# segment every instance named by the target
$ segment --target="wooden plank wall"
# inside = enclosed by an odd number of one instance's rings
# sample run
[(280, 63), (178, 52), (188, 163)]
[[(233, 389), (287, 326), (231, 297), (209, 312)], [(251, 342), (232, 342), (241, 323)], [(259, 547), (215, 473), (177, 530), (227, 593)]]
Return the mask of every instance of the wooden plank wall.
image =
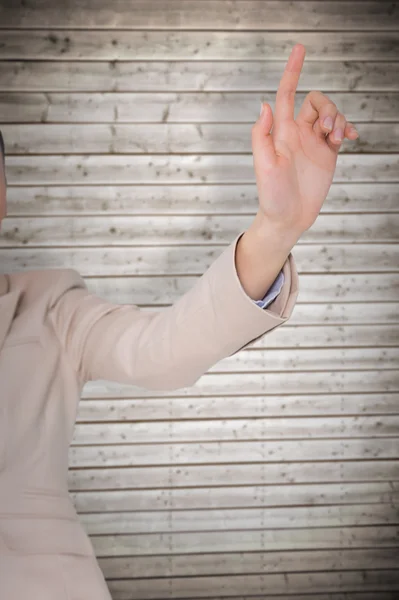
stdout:
[(233, 238), (250, 224), (258, 207), (249, 132), (259, 113), (260, 99), (274, 104), (277, 86), (292, 45), (301, 41), (308, 51), (296, 101), (297, 110), (311, 88), (327, 93), (361, 132), (358, 141), (343, 143), (334, 182), (318, 220), (293, 249), (300, 276), (300, 293), (291, 321), (251, 348), (218, 363), (193, 388), (161, 393), (99, 381), (85, 387), (70, 455), (70, 491), (93, 543), (115, 600), (220, 599), (389, 600), (399, 596), (399, 383), (398, 379), (399, 71), (398, 3), (389, 1), (226, 1), (220, 0), (4, 1), (0, 9), (0, 115), (8, 153), (9, 208), (0, 239), (2, 261), (8, 270), (72, 266), (84, 276), (91, 290), (114, 302), (133, 303), (150, 310), (168, 306), (188, 290)]

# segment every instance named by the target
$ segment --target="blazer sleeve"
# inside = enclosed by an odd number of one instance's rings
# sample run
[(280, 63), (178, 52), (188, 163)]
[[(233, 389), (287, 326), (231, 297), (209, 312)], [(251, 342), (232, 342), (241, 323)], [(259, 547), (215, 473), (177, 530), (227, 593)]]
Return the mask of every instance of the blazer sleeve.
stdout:
[(117, 304), (111, 303), (89, 292), (83, 278), (74, 269), (62, 269), (54, 290), (48, 313), (57, 336), (80, 378), (82, 385), (87, 381), (101, 379), (136, 385), (151, 390), (173, 390), (193, 385), (207, 370), (222, 359), (252, 345), (257, 340), (286, 321), (291, 316), (298, 294), (298, 276), (294, 259), (291, 252), (283, 266), (284, 283), (280, 292), (267, 309), (259, 307), (245, 292), (238, 277), (235, 261), (236, 246), (244, 230), (223, 251), (191, 288), (171, 306), (155, 311), (142, 310), (133, 304)]

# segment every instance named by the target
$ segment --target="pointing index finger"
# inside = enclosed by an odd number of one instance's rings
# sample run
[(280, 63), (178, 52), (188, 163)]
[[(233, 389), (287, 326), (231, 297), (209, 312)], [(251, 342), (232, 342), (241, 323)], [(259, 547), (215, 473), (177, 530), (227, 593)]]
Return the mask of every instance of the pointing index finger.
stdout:
[(294, 120), (295, 95), (306, 53), (305, 47), (301, 44), (296, 44), (293, 48), (291, 52), (279, 85), (276, 97), (275, 114), (275, 119), (276, 125), (285, 120)]

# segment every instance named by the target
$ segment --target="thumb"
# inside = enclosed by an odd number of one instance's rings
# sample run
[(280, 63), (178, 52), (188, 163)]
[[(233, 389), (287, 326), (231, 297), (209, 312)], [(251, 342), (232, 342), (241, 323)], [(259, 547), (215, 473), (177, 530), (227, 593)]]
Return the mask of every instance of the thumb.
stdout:
[(259, 173), (265, 169), (273, 167), (276, 163), (277, 158), (271, 133), (270, 133), (273, 123), (273, 115), (271, 107), (268, 103), (261, 103), (261, 113), (258, 119), (252, 128), (252, 147), (255, 171)]

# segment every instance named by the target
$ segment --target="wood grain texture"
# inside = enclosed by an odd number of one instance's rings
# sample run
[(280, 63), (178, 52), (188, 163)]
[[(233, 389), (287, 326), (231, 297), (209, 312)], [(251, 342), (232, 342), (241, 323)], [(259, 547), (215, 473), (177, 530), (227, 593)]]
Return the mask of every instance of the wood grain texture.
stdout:
[(72, 491), (71, 496), (80, 513), (105, 513), (109, 511), (206, 509), (222, 508), (265, 507), (304, 505), (316, 506), (350, 504), (397, 505), (399, 498), (399, 481), (368, 481), (360, 482), (330, 483), (332, 482), (274, 485), (263, 482), (259, 485), (235, 485), (203, 487), (171, 487), (163, 489), (128, 489)]
[[(171, 598), (209, 598), (210, 594), (261, 594), (267, 598), (272, 594), (291, 593), (315, 593), (319, 591), (340, 592), (348, 588), (354, 591), (361, 591), (364, 587), (364, 574), (362, 570), (337, 573), (298, 573), (287, 575), (286, 573), (274, 574), (233, 575), (227, 578), (205, 577), (179, 578), (173, 581), (169, 579), (136, 579), (132, 589), (132, 582), (124, 580), (110, 582), (110, 588), (114, 595), (115, 600), (156, 599), (163, 593), (167, 584), (172, 593)], [(374, 570), (370, 569), (367, 573), (367, 584), (375, 593), (380, 591), (399, 590), (399, 574), (397, 570)], [(267, 596), (263, 594), (267, 588)]]
[[(288, 49), (292, 43), (291, 33), (271, 31), (221, 31), (143, 31), (135, 30), (131, 31), (111, 30), (104, 31), (56, 30), (25, 30), (3, 30), (2, 37), (1, 58), (9, 60), (94, 60), (235, 60), (285, 60)], [(306, 54), (307, 60), (360, 60), (387, 61), (396, 59), (399, 51), (399, 35), (397, 31), (366, 31), (362, 32), (342, 31), (324, 32), (322, 36), (317, 32), (301, 32), (300, 38), (307, 50)], [(170, 1), (165, 6), (166, 10), (170, 9)], [(289, 9), (296, 8), (292, 3)]]
[[(71, 91), (90, 92), (154, 92), (178, 91), (182, 92), (197, 91), (207, 92), (244, 91), (268, 92), (277, 90), (286, 61), (249, 61), (237, 62), (233, 70), (230, 61), (63, 61), (0, 61), (0, 92), (27, 92), (40, 91), (52, 92)], [(348, 91), (367, 92), (399, 92), (399, 62), (323, 61), (314, 61), (304, 64), (298, 87), (298, 91), (309, 91), (313, 89), (322, 89), (324, 93)]]
[[(192, 399), (183, 397), (153, 398), (111, 399), (104, 401), (84, 397), (79, 405), (77, 422), (151, 421), (156, 420), (201, 419), (213, 419), (297, 416), (306, 417), (313, 417), (329, 415), (369, 415), (396, 414), (399, 397), (399, 393), (344, 394), (285, 395), (280, 394), (263, 396), (259, 395), (226, 397), (222, 396), (202, 396)], [(273, 354), (286, 355), (286, 350), (267, 351), (268, 362)], [(239, 356), (248, 353), (254, 355), (255, 351), (248, 349), (234, 355)], [(230, 357), (219, 362), (219, 370), (234, 356)], [(317, 349), (318, 353), (322, 356), (326, 350)], [(291, 440), (284, 440), (283, 448)], [(341, 447), (346, 448), (347, 439)], [(383, 348), (381, 352), (386, 352), (389, 348)], [(261, 354), (267, 354), (261, 350), (256, 350)], [(306, 355), (306, 350), (299, 350)], [(370, 349), (371, 353), (377, 349)], [(355, 439), (353, 443), (358, 443)]]
[[(130, 155), (105, 154), (99, 155), (35, 156), (12, 156), (6, 159), (7, 178), (11, 185), (28, 185), (125, 184), (196, 184), (236, 184), (255, 183), (255, 176), (253, 166), (253, 157), (250, 153), (246, 154), (153, 154)], [(358, 182), (399, 183), (399, 154), (342, 154), (338, 159), (334, 178), (337, 183)]]
[[(187, 532), (177, 533), (165, 535), (156, 533), (141, 534), (137, 535), (129, 534), (102, 536), (91, 536), (97, 556), (144, 556), (154, 554), (155, 548), (159, 554), (180, 554), (248, 551), (246, 552), (267, 551), (312, 550), (334, 548), (369, 548), (370, 544), (377, 550), (381, 548), (397, 548), (397, 532), (394, 526), (369, 526), (333, 528), (288, 529), (272, 530), (273, 529), (224, 532), (197, 532), (195, 536)], [(130, 588), (132, 588), (132, 582), (128, 581)], [(259, 585), (259, 574), (256, 579)], [(220, 585), (225, 581), (221, 578)], [(208, 596), (212, 590), (207, 590)]]
[[(73, 491), (125, 489), (141, 489), (145, 488), (160, 489), (174, 487), (185, 487), (230, 485), (233, 480), (236, 485), (258, 485), (267, 484), (279, 485), (305, 483), (337, 483), (397, 480), (399, 469), (399, 460), (374, 460), (323, 462), (302, 462), (300, 466), (295, 462), (277, 463), (247, 463), (224, 465), (181, 465), (153, 467), (120, 467), (96, 469), (69, 469), (69, 489)], [(239, 537), (236, 542), (240, 543)]]
[[(100, 565), (107, 577), (111, 579), (130, 577), (135, 578), (141, 577), (180, 576), (219, 575), (248, 574), (252, 572), (267, 573), (309, 571), (326, 571), (355, 570), (366, 565), (375, 569), (395, 569), (398, 558), (398, 548), (379, 549), (377, 554), (374, 549), (360, 548), (342, 548), (344, 549), (314, 550), (303, 550), (299, 553), (294, 551), (234, 553), (227, 555), (220, 553), (161, 556), (108, 557), (100, 558)], [(364, 595), (365, 600), (371, 600), (370, 595)], [(356, 600), (362, 596), (355, 595)], [(318, 599), (325, 597), (318, 595)]]
[[(52, 216), (65, 215), (80, 218), (86, 215), (94, 216), (113, 215), (151, 215), (155, 216), (168, 215), (205, 215), (209, 217), (217, 215), (255, 215), (257, 211), (258, 195), (255, 182), (244, 184), (236, 183), (192, 185), (184, 183), (163, 185), (151, 184), (130, 184), (116, 185), (111, 182), (105, 185), (37, 185), (33, 186), (20, 184), (19, 179), (15, 179), (15, 185), (9, 184), (7, 192), (8, 216)], [(382, 183), (379, 181), (363, 183), (355, 182), (338, 182), (334, 180), (320, 212), (322, 217), (327, 213), (356, 213), (360, 216), (364, 213), (381, 213), (398, 212), (399, 181)], [(334, 251), (334, 248), (326, 247), (325, 251)], [(201, 252), (201, 248), (197, 248), (195, 252)], [(147, 265), (153, 270), (154, 266)], [(8, 166), (11, 159), (7, 159)]]
[[(175, 422), (168, 443), (143, 444), (137, 443), (135, 435), (128, 436), (129, 443), (104, 445), (103, 440), (98, 444), (103, 447), (72, 444), (70, 451), (70, 467), (78, 468), (136, 466), (174, 464), (194, 464), (252, 462), (286, 462), (294, 458), (297, 462), (313, 460), (336, 460), (361, 459), (369, 457), (384, 459), (396, 458), (397, 454), (396, 438), (368, 437), (368, 430), (363, 430), (364, 437), (358, 438), (341, 439), (327, 438), (329, 439), (291, 440), (287, 441), (282, 437), (278, 440), (256, 441), (248, 440), (244, 445), (238, 441), (194, 442), (181, 443), (174, 441), (177, 426)], [(331, 430), (322, 434), (331, 436)], [(209, 428), (214, 428), (213, 422)], [(102, 436), (107, 440), (107, 434)], [(131, 427), (133, 431), (138, 428)]]
[[(173, 246), (194, 244), (206, 246), (217, 243), (218, 247), (214, 254), (219, 255), (233, 237), (249, 228), (256, 213), (250, 216), (157, 216), (82, 216), (77, 219), (71, 216), (8, 218), (4, 223), (1, 247), (55, 246), (68, 247), (74, 244), (81, 247), (124, 246), (143, 246), (143, 253), (146, 246), (162, 246), (164, 252), (155, 274), (170, 274), (165, 269), (165, 246)], [(302, 235), (301, 244), (329, 244), (374, 242), (381, 244), (395, 243), (398, 229), (399, 213), (377, 213), (363, 214), (360, 220), (358, 214), (320, 214), (313, 226)], [(144, 283), (137, 281), (137, 291)], [(185, 275), (192, 275), (189, 270)]]
[[(61, 92), (22, 92), (0, 91), (0, 106), (3, 123), (49, 123), (53, 122), (66, 123), (122, 123), (126, 122), (187, 123), (252, 122), (257, 118), (260, 100), (268, 102), (274, 111), (276, 95), (275, 91), (262, 90), (258, 92), (244, 90), (240, 92), (229, 91), (159, 92), (99, 92), (77, 93), (73, 91)], [(399, 104), (399, 93), (388, 91), (374, 92), (340, 91), (328, 90), (328, 96), (350, 121), (369, 123), (382, 122), (394, 122), (398, 120)], [(295, 114), (297, 114), (307, 94), (299, 89), (295, 99)], [(315, 89), (325, 90), (318, 85)]]
[[(55, 269), (67, 266), (76, 270), (85, 278), (99, 276), (119, 276), (174, 275), (201, 274), (207, 269), (220, 250), (219, 246), (186, 245), (180, 247), (179, 251), (173, 246), (159, 248), (150, 246), (143, 248), (131, 246), (99, 248), (84, 246), (72, 248), (53, 247), (50, 255), (46, 247), (34, 246), (27, 244), (26, 247), (17, 246), (2, 248), (1, 253), (3, 269), (8, 272), (47, 268)], [(354, 244), (347, 243), (331, 244), (307, 244), (303, 242), (295, 246), (295, 258), (298, 270), (302, 273), (313, 273), (317, 274), (358, 272), (364, 273), (377, 271), (381, 274), (396, 271), (399, 263), (399, 249), (395, 243), (379, 244), (358, 243)], [(377, 310), (388, 312), (389, 307), (380, 305)], [(364, 310), (369, 310), (365, 305)]]
[(236, 0), (232, 3), (219, 0), (134, 0), (133, 7), (122, 0), (114, 0), (112, 6), (105, 0), (99, 0), (93, 5), (91, 1), (71, 0), (64, 6), (61, 14), (58, 6), (50, 0), (36, 0), (34, 4), (27, 3), (21, 0), (13, 1), (9, 0), (1, 4), (0, 19), (3, 28), (21, 28), (34, 29), (51, 27), (55, 29), (73, 28), (82, 29), (169, 29), (182, 30), (186, 29), (239, 30), (283, 30), (288, 31), (315, 30), (396, 31), (395, 24), (398, 17), (398, 8), (395, 2), (384, 0), (370, 0), (362, 1), (360, 10), (358, 1), (345, 0), (333, 1), (300, 1), (289, 4), (284, 0)]
[[(398, 516), (396, 508), (392, 507), (389, 512), (385, 506), (365, 505), (360, 504), (355, 506), (351, 505), (304, 507), (264, 508), (240, 509), (217, 509), (206, 511), (175, 511), (170, 519), (166, 511), (112, 512), (104, 514), (87, 514), (82, 516), (82, 521), (90, 535), (105, 535), (158, 533), (171, 534), (175, 532), (191, 532), (212, 531), (216, 532), (244, 530), (258, 530), (262, 524), (266, 524), (270, 530), (285, 529), (299, 529), (315, 527), (334, 527), (382, 525), (396, 525)], [(252, 570), (257, 570), (255, 561)]]
[[(386, 391), (398, 393), (398, 376), (397, 371), (374, 370), (362, 371), (342, 371), (272, 372), (227, 374), (221, 373), (205, 373), (193, 386), (167, 392), (162, 391), (157, 395), (192, 396), (234, 394), (239, 388), (241, 394), (279, 394), (283, 388), (285, 394), (297, 394), (299, 389), (305, 394), (330, 393), (353, 393), (370, 392), (377, 393)], [(398, 328), (390, 326), (383, 327), (379, 326), (373, 328), (359, 327), (347, 328), (334, 336), (333, 332), (336, 328), (332, 327), (317, 336), (318, 326), (308, 330), (304, 345), (315, 347), (319, 345), (332, 347), (344, 345), (345, 335), (347, 345), (369, 346), (376, 345), (397, 345)], [(88, 398), (127, 398), (141, 396), (157, 396), (156, 390), (144, 390), (133, 385), (126, 385), (98, 380), (87, 384), (81, 395)], [(268, 343), (267, 348), (288, 347), (301, 344), (304, 334), (296, 329), (286, 327), (285, 335), (275, 336), (273, 343)], [(255, 342), (252, 347), (260, 347), (260, 342)], [(378, 334), (373, 332), (373, 330), (384, 330)]]
[[(125, 443), (155, 443), (180, 442), (237, 441), (294, 439), (344, 438), (369, 437), (377, 438), (387, 436), (394, 436), (399, 424), (399, 415), (363, 416), (347, 416), (315, 418), (316, 417), (294, 418), (287, 415), (283, 417), (247, 419), (176, 421), (171, 421), (100, 423), (78, 423), (75, 428), (73, 441), (77, 444), (98, 445)], [(259, 456), (259, 460), (267, 460), (267, 451), (265, 446), (264, 453)], [(209, 458), (204, 452), (204, 460)], [(245, 455), (241, 457), (244, 462)]]
[[(52, 155), (77, 153), (82, 154), (150, 154), (233, 153), (251, 153), (250, 125), (246, 124), (133, 124), (103, 125), (99, 124), (53, 125), (7, 125), (1, 128), (3, 135), (7, 141), (7, 150), (9, 154), (25, 155), (48, 154)], [(342, 154), (399, 152), (399, 123), (373, 123), (356, 125), (360, 136), (354, 141), (345, 139), (341, 147)]]

